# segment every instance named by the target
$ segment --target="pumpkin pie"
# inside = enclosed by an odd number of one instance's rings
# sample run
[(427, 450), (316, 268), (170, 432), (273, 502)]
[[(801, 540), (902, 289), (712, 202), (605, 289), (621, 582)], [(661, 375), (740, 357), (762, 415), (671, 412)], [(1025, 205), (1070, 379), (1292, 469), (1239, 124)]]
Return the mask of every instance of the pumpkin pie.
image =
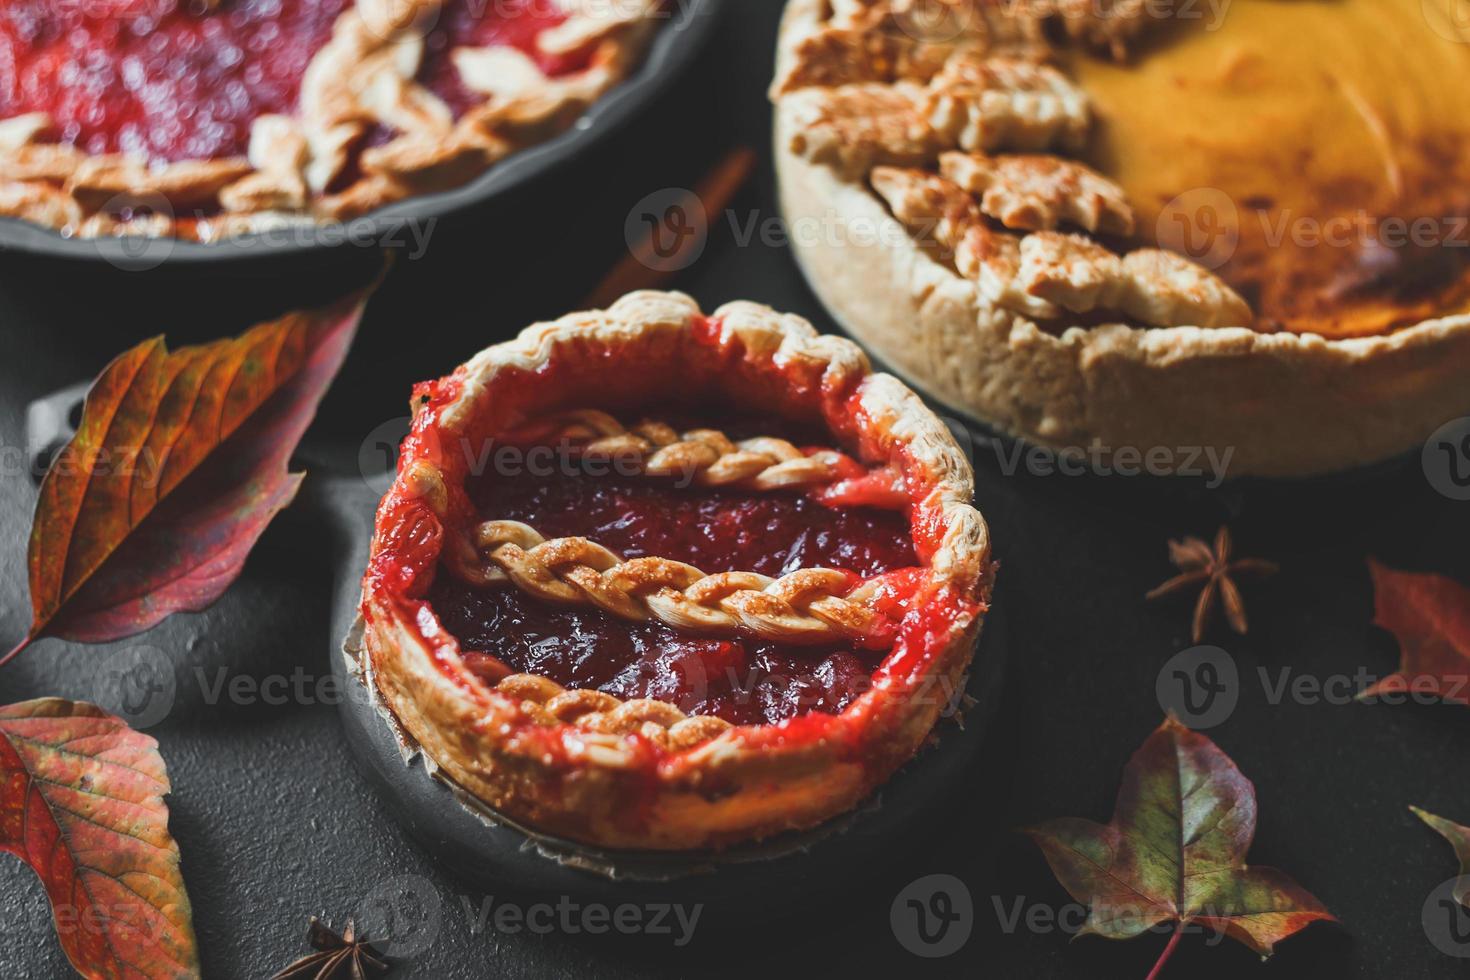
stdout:
[(791, 0), (784, 19), (775, 87), (780, 194), (797, 256), (819, 296), (850, 333), (937, 400), (1010, 435), (1105, 462), (1123, 451), (1189, 460), (1204, 447), (1229, 460), (1229, 476), (1300, 476), (1357, 467), (1403, 454), (1470, 404), (1470, 118), (1458, 106), (1470, 75), (1470, 29), (1455, 19), (1453, 1), (1344, 0), (1331, 4), (1236, 0), (1227, 6), (1090, 0), (942, 0)]

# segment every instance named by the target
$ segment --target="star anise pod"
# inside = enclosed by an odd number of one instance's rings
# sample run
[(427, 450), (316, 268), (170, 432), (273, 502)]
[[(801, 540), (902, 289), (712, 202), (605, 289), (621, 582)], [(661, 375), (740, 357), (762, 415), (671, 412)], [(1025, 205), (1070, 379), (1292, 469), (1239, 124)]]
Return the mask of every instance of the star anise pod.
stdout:
[(338, 980), (349, 977), (353, 980), (369, 980), (370, 974), (380, 974), (389, 971), (390, 963), (370, 945), (366, 937), (358, 938), (353, 920), (349, 918), (342, 934), (338, 935), (313, 915), (309, 922), (308, 941), (317, 952), (302, 957), (273, 976), (270, 980)]
[(1180, 569), (1180, 573), (1149, 592), (1146, 599), (1152, 600), (1186, 591), (1197, 586), (1203, 586), (1195, 608), (1192, 631), (1193, 643), (1202, 643), (1218, 598), (1224, 608), (1227, 621), (1236, 633), (1247, 634), (1248, 624), (1244, 602), (1234, 577), (1244, 574), (1267, 576), (1278, 572), (1276, 563), (1260, 559), (1231, 559), (1232, 541), (1228, 527), (1220, 527), (1213, 548), (1203, 540), (1193, 537), (1169, 541), (1170, 561)]

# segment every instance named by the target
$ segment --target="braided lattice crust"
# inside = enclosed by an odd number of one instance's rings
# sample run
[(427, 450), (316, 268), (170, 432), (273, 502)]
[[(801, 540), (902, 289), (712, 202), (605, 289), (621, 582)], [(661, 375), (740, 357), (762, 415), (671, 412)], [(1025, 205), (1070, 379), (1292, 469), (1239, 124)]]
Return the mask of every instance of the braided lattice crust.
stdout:
[(703, 744), (733, 727), (729, 722), (714, 716), (689, 716), (671, 703), (650, 699), (623, 700), (604, 692), (583, 689), (569, 690), (544, 676), (517, 673), (501, 679), (494, 690), (514, 701), (526, 715), (542, 726), (574, 725), (588, 733), (607, 736), (606, 742), (591, 741), (587, 748), (601, 764), (616, 766), (627, 755), (621, 736), (638, 734), (669, 750), (677, 751)]
[(512, 442), (533, 438), (556, 444), (568, 443), (585, 456), (618, 460), (638, 466), (648, 476), (667, 477), (709, 487), (740, 487), (764, 491), (824, 485), (839, 478), (845, 457), (836, 451), (820, 450), (808, 455), (786, 440), (763, 436), (735, 441), (719, 430), (705, 428), (680, 432), (663, 422), (645, 420), (629, 429), (608, 413), (586, 409), (562, 413), (542, 421), (512, 436)]
[(531, 526), (515, 521), (487, 521), (475, 529), (474, 545), (482, 564), (453, 563), (457, 574), (476, 585), (487, 587), (512, 585), (541, 601), (562, 605), (594, 607), (628, 621), (657, 620), (678, 630), (723, 636), (743, 630), (777, 643), (813, 645), (849, 640), (881, 642), (881, 617), (865, 604), (877, 587), (871, 582), (854, 589), (850, 574), (826, 567), (803, 569), (775, 578), (751, 572), (706, 573), (689, 564), (658, 557), (627, 559), (584, 537), (545, 538)]
[[(543, 602), (594, 607), (631, 622), (655, 619), (671, 627), (697, 633), (724, 635), (746, 630), (762, 638), (790, 644), (817, 644), (848, 640), (874, 640), (880, 620), (864, 603), (874, 587), (866, 585), (854, 592), (850, 575), (834, 569), (802, 569), (776, 579), (750, 571), (708, 574), (689, 564), (657, 557), (627, 559), (581, 536), (548, 540), (526, 523), (496, 520), (478, 525), (468, 546), (448, 552), (451, 568), (464, 580), (483, 587), (514, 586)], [(629, 428), (607, 412), (581, 408), (538, 420), (509, 435), (508, 441), (565, 444), (582, 455), (634, 464), (643, 474), (711, 487), (734, 487), (770, 491), (826, 485), (839, 478), (848, 459), (833, 449), (804, 453), (789, 441), (766, 436), (735, 441), (717, 429), (695, 429), (681, 432), (661, 421), (643, 421)]]

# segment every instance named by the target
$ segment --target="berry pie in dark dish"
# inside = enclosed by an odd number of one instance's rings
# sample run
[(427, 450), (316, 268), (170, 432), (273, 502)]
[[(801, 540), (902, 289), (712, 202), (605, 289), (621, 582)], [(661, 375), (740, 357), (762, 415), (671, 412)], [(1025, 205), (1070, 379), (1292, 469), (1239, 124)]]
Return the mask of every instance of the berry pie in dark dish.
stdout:
[(286, 226), (350, 220), (396, 202), (462, 186), (517, 152), (560, 134), (639, 64), (659, 24), (671, 16), (662, 0), (93, 0), (76, 3), (17, 0), (0, 6), (0, 213), (77, 237), (162, 236), (208, 241)]
[(538, 833), (600, 847), (675, 851), (724, 847), (816, 825), (854, 807), (915, 755), (962, 690), (991, 591), (993, 568), (987, 525), (974, 507), (971, 469), (943, 423), (900, 381), (872, 371), (859, 347), (763, 306), (740, 301), (707, 315), (681, 294), (643, 291), (603, 311), (574, 314), (487, 349), (449, 376), (420, 386), (395, 483), (381, 503), (362, 593), (362, 668), (385, 716), (442, 776), (512, 822)]

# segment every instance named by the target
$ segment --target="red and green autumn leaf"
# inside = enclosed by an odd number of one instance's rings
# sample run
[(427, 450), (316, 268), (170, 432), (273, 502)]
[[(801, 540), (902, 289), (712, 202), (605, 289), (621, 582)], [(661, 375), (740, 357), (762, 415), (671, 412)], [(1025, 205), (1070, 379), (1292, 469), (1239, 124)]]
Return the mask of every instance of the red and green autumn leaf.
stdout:
[(83, 977), (128, 980), (198, 977), (199, 963), (190, 902), (181, 876), (179, 850), (168, 830), (168, 812), (163, 800), (171, 786), (156, 742), (95, 706), (48, 697), (0, 708), (0, 850), (16, 855), (37, 873), (48, 896), (61, 946)]
[(198, 611), (216, 600), (241, 571), (247, 555), (274, 515), (292, 500), (303, 477), (288, 472), (288, 461), (346, 354), (362, 310), (360, 297), (324, 310), (293, 314), (255, 327), (239, 337), (169, 352), (161, 338), (146, 341), (115, 359), (91, 386), (77, 433), (52, 463), (39, 492), (28, 553), (33, 623), (21, 648), (45, 634), (83, 642), (111, 641), (146, 630), (176, 611)]
[(1082, 819), (1057, 819), (1024, 831), (1039, 845), (1057, 878), (1074, 898), (1091, 906), (1081, 934), (1121, 940), (1133, 938), (1166, 923), (1176, 923), (1175, 932), (1150, 977), (1156, 976), (1177, 945), (1184, 926), (1192, 924), (1231, 936), (1266, 957), (1277, 943), (1315, 921), (1336, 921), (1319, 901), (1280, 871), (1244, 863), (1256, 828), (1257, 804), (1253, 785), (1213, 742), (1171, 718), (1152, 734), (1127, 764), (1112, 821), (1105, 825)]
[(1464, 906), (1470, 909), (1470, 828), (1429, 813), (1420, 808), (1411, 806), (1410, 810), (1426, 824), (1447, 840), (1452, 846), (1460, 865), (1459, 873), (1460, 879), (1454, 888), (1454, 899)]
[(1366, 699), (1377, 695), (1410, 693), (1432, 695), (1454, 703), (1470, 705), (1470, 589), (1438, 574), (1400, 572), (1369, 560), (1375, 593), (1375, 625), (1392, 632), (1400, 645), (1401, 659), (1399, 670), (1363, 691), (1358, 697)]

